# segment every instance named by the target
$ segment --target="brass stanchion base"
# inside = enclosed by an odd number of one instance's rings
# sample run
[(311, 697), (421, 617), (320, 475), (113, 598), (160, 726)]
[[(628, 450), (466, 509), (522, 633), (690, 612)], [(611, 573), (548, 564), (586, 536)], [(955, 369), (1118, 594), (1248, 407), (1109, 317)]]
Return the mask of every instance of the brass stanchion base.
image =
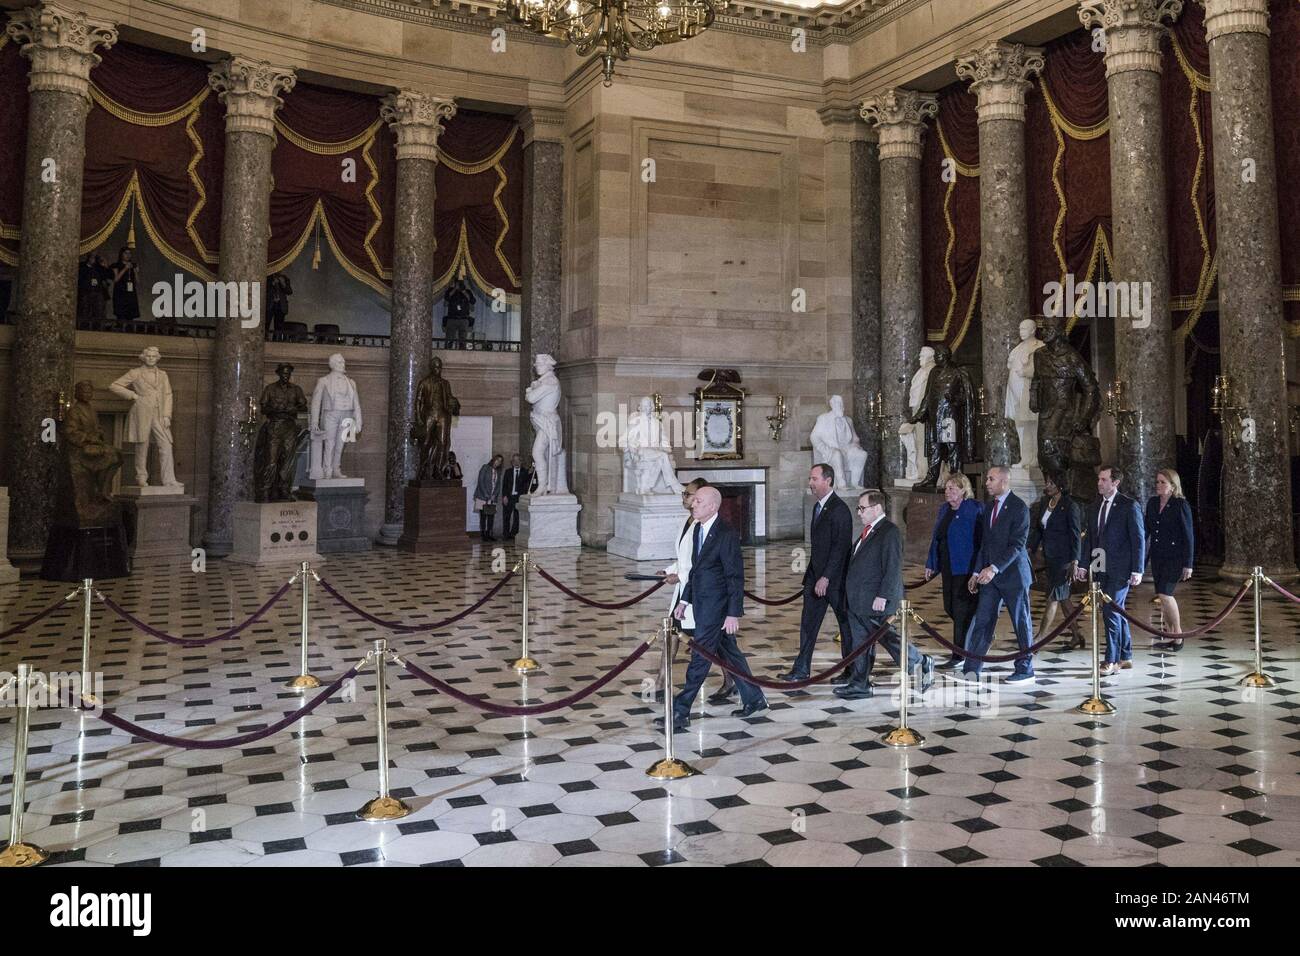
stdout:
[(46, 861), (50, 853), (37, 845), (25, 843), (6, 845), (4, 849), (0, 851), (0, 868), (19, 868), (36, 866)]
[(98, 707), (102, 705), (102, 700), (92, 693), (83, 693), (80, 698), (81, 703), (93, 707)]
[(412, 809), (400, 799), (389, 796), (380, 796), (369, 801), (356, 813), (360, 819), (370, 821), (385, 821), (403, 818), (411, 813)]
[(1238, 686), (1260, 688), (1266, 688), (1273, 687), (1277, 684), (1272, 677), (1262, 672), (1253, 672), (1238, 680)]
[(313, 675), (309, 674), (302, 674), (287, 683), (287, 688), (294, 690), (300, 690), (315, 689), (322, 686), (321, 681)]
[(896, 727), (881, 736), (881, 742), (888, 746), (896, 748), (905, 748), (919, 746), (925, 742), (925, 737), (910, 727)]
[(834, 643), (838, 645), (842, 643), (842, 637), (838, 630), (834, 638)]
[(647, 776), (655, 779), (664, 780), (681, 779), (699, 774), (696, 769), (678, 758), (661, 758), (652, 765), (646, 772)]
[(518, 673), (522, 674), (531, 673), (541, 669), (539, 664), (533, 659), (528, 657), (523, 657), (510, 663), (509, 666)]
[(1113, 714), (1116, 709), (1109, 701), (1101, 697), (1090, 697), (1073, 709), (1074, 712), (1091, 715), (1106, 715)]

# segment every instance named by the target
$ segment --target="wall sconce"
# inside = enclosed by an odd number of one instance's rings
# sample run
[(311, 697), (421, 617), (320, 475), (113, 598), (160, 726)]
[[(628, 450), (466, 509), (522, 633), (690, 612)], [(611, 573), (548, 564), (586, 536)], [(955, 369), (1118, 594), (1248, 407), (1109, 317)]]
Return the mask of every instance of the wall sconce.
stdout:
[(1255, 424), (1245, 406), (1239, 402), (1229, 376), (1225, 374), (1216, 375), (1212, 389), (1211, 400), (1211, 411), (1220, 418), (1224, 434), (1235, 454), (1240, 454), (1242, 441), (1255, 443)]
[(1136, 411), (1127, 405), (1125, 383), (1121, 380), (1114, 380), (1107, 385), (1103, 400), (1103, 408), (1106, 413), (1115, 419), (1117, 426), (1123, 428), (1130, 422)]
[(663, 407), (662, 395), (659, 393), (654, 393), (652, 397), (654, 414), (655, 414), (656, 418), (661, 418)]
[(787, 418), (784, 396), (778, 395), (776, 398), (776, 414), (767, 416), (767, 421), (769, 425), (769, 433), (773, 442), (779, 442), (782, 430)]
[(67, 413), (72, 406), (72, 402), (69, 398), (66, 390), (60, 389), (57, 394), (56, 403), (56, 421), (63, 422)]
[(875, 396), (868, 399), (868, 418), (872, 427), (883, 436), (888, 428), (888, 419), (883, 406), (883, 393), (878, 391)]
[(259, 414), (257, 401), (249, 394), (245, 417), (237, 423), (243, 440), (246, 445), (251, 442), (258, 428), (258, 418)]

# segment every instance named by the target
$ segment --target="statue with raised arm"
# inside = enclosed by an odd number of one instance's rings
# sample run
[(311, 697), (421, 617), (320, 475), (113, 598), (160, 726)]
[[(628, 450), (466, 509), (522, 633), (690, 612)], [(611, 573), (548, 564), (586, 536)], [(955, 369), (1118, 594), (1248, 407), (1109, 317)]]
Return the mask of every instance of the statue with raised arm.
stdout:
[(411, 438), (419, 447), (420, 462), (416, 481), (441, 480), (446, 470), (450, 448), (450, 432), (453, 418), (460, 413), (460, 403), (452, 394), (450, 383), (442, 377), (442, 359), (435, 357), (431, 360), (429, 373), (420, 383), (416, 392), (415, 413)]
[(538, 377), (526, 388), (525, 399), (531, 404), (530, 419), (534, 432), (532, 451), (536, 489), (534, 495), (560, 494), (567, 493), (567, 483), (564, 466), (562, 423), (558, 411), (562, 388), (554, 371), (557, 363), (550, 354), (538, 354), (535, 359), (534, 368)]

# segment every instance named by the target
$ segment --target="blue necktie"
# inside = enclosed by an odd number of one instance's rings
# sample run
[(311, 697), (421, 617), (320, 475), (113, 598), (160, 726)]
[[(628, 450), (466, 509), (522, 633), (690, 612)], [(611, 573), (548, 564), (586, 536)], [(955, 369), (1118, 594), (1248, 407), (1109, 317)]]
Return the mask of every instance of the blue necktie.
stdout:
[(819, 500), (815, 505), (812, 520), (812, 524), (814, 527), (821, 512), (822, 505)]
[(701, 549), (702, 540), (701, 531), (702, 525), (697, 523), (693, 533), (693, 546), (694, 556), (697, 560)]

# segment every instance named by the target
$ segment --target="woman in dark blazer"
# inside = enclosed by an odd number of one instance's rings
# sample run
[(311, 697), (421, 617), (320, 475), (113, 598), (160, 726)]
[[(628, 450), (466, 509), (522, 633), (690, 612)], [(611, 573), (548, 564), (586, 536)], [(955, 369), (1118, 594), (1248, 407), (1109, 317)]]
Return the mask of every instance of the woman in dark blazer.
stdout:
[[(978, 596), (969, 592), (967, 585), (970, 575), (980, 570), (975, 566), (981, 543), (980, 518), (984, 506), (974, 499), (971, 483), (964, 474), (951, 474), (944, 483), (945, 504), (941, 506), (935, 524), (924, 576), (927, 582), (938, 572), (942, 579), (944, 611), (953, 622), (953, 644), (964, 648), (966, 636), (978, 605)], [(938, 668), (949, 669), (958, 666), (963, 659), (954, 654)]]
[[(1036, 641), (1049, 632), (1059, 610), (1067, 616), (1075, 611), (1070, 596), (1071, 583), (1077, 563), (1081, 528), (1081, 506), (1063, 488), (1064, 480), (1057, 475), (1045, 475), (1044, 495), (1032, 506), (1027, 549), (1031, 559), (1041, 546), (1047, 573), (1047, 600)], [(1065, 649), (1083, 648), (1087, 644), (1075, 622)]]
[[(1157, 470), (1155, 485), (1157, 494), (1148, 500), (1145, 511), (1145, 526), (1147, 546), (1157, 598), (1162, 608), (1166, 629), (1175, 633), (1182, 630), (1178, 605), (1174, 597), (1176, 583), (1190, 579), (1193, 573), (1194, 551), (1193, 521), (1190, 506), (1182, 493), (1180, 476), (1172, 467)], [(1173, 652), (1182, 648), (1182, 639), (1156, 641), (1154, 647)]]

